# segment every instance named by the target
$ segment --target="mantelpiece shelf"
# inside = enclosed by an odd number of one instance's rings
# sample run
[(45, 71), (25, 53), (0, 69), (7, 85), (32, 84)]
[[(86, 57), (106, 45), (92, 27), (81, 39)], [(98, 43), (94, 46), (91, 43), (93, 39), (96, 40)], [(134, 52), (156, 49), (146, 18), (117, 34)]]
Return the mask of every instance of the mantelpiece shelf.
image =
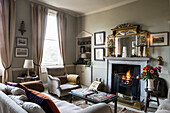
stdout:
[(105, 59), (110, 60), (119, 60), (132, 61), (149, 61), (151, 59), (147, 57), (105, 57)]

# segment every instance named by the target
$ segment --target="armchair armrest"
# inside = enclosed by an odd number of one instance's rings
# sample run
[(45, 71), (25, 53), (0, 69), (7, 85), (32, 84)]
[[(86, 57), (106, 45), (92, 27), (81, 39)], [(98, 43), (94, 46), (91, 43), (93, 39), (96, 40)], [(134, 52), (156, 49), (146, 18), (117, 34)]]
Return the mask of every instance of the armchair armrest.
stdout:
[(112, 113), (112, 110), (111, 109), (107, 104), (103, 103), (98, 103), (100, 104), (95, 104), (91, 106), (81, 110), (76, 113)]
[(170, 99), (170, 89), (169, 87), (168, 94), (168, 99)]
[(56, 89), (60, 87), (61, 83), (60, 79), (58, 78), (53, 77), (50, 75), (48, 75), (48, 91), (51, 93), (56, 92)]

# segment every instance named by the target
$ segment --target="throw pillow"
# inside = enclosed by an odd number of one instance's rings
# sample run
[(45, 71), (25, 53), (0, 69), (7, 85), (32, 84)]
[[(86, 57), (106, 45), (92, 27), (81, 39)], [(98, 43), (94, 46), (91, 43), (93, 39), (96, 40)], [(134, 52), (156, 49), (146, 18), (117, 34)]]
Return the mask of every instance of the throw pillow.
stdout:
[(67, 81), (73, 83), (77, 84), (77, 79), (79, 76), (80, 75), (72, 74), (68, 74), (67, 77)]
[(24, 102), (23, 100), (18, 99), (18, 96), (12, 95), (8, 95), (9, 99), (10, 98), (20, 106), (22, 106)]
[(18, 87), (18, 83), (10, 82), (5, 82), (5, 85), (14, 86), (14, 87)]
[(37, 91), (26, 88), (25, 87), (25, 92), (27, 97), (29, 101), (36, 103), (41, 106), (46, 113), (60, 113), (60, 112), (54, 102), (47, 96)]
[(5, 93), (7, 93), (7, 86), (4, 84), (0, 83), (0, 90)]
[(30, 113), (46, 113), (44, 111), (38, 104), (30, 102), (25, 102), (22, 106), (22, 108), (29, 112)]
[(98, 81), (94, 81), (90, 86), (89, 88), (90, 90), (94, 90), (97, 91), (99, 86), (99, 85), (102, 83)]
[(16, 87), (7, 85), (7, 92), (8, 94), (19, 95), (25, 95), (25, 91), (23, 89)]

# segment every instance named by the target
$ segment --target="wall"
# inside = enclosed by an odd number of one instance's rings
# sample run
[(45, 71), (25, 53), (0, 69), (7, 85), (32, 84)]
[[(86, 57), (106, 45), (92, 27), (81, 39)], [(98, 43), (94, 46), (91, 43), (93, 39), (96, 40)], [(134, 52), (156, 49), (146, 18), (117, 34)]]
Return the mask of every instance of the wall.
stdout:
[[(32, 45), (31, 28), (31, 14), (30, 1), (28, 0), (17, 0), (16, 5), (16, 29), (15, 36), (14, 47), (14, 51), (12, 65), (13, 75), (12, 73), (13, 78), (14, 79), (12, 80), (17, 82), (17, 76), (22, 73), (27, 71), (24, 69), (23, 68), (24, 60), (27, 59), (31, 59), (33, 58), (32, 49)], [(71, 65), (73, 61), (74, 63), (76, 58), (75, 53), (75, 38), (77, 33), (76, 32), (76, 26), (77, 18), (69, 14), (67, 14), (67, 29), (66, 46), (66, 65), (68, 65), (70, 71), (70, 68), (73, 68), (74, 71), (74, 66)], [(15, 57), (15, 48), (17, 47), (16, 44), (16, 37), (27, 37), (28, 39), (28, 44), (27, 48), (29, 49), (29, 54), (27, 58), (21, 58)], [(25, 31), (24, 35), (21, 35), (20, 31), (17, 30), (20, 28), (20, 24), (22, 20), (25, 22), (25, 26), (26, 32)]]
[[(141, 25), (141, 29), (146, 30), (150, 32), (159, 32), (170, 31), (170, 25), (168, 24), (168, 20), (170, 20), (170, 9), (169, 0), (139, 0), (137, 1), (120, 7), (114, 8), (110, 10), (94, 14), (81, 17), (78, 18), (78, 32), (81, 32), (81, 30), (85, 30), (92, 33), (102, 31), (106, 31), (106, 36), (107, 36), (112, 33), (111, 30), (113, 28), (120, 24), (127, 23), (137, 24)], [(164, 78), (165, 78), (168, 83), (169, 88), (170, 86), (170, 75), (170, 46), (163, 46), (161, 47), (150, 47), (150, 56), (152, 59), (150, 63), (155, 66), (156, 64), (157, 66), (157, 62), (156, 60), (157, 56), (162, 56), (163, 58), (164, 64), (162, 68), (163, 68), (163, 72), (160, 76)], [(94, 61), (94, 48), (99, 47), (103, 47), (105, 46), (93, 46), (92, 50), (93, 74), (93, 80), (100, 77), (104, 79), (106, 85), (107, 73), (107, 66), (105, 61)], [(94, 36), (92, 39), (92, 44), (94, 45)]]

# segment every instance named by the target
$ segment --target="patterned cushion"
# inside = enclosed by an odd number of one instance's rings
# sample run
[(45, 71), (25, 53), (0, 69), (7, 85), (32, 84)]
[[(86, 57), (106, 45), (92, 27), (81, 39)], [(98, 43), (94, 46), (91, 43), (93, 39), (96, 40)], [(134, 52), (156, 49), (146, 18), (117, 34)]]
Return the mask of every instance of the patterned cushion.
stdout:
[(26, 95), (29, 101), (36, 103), (42, 107), (45, 112), (50, 113), (60, 113), (60, 112), (54, 102), (47, 96), (37, 91), (26, 88), (25, 89)]

